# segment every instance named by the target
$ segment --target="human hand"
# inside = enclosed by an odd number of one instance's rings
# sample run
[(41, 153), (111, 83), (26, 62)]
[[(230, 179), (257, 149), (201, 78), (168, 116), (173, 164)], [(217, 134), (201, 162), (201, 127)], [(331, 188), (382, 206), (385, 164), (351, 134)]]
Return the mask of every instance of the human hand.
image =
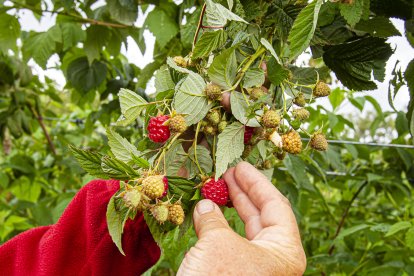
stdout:
[(195, 228), (199, 240), (186, 255), (178, 271), (178, 275), (302, 275), (306, 268), (306, 257), (301, 242), (297, 223), (289, 201), (269, 182), (265, 176), (248, 163), (242, 162), (225, 173), (224, 178), (228, 185), (231, 200), (238, 213), (245, 224), (246, 238), (239, 236), (229, 226), (218, 206), (209, 200), (203, 200), (198, 203), (193, 215)]

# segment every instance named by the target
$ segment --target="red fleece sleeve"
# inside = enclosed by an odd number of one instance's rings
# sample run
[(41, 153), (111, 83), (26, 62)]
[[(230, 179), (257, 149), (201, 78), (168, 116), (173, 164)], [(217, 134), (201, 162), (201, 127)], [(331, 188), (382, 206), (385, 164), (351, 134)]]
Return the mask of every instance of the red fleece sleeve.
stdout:
[(127, 222), (123, 236), (123, 248), (126, 256), (122, 255), (112, 241), (107, 228), (106, 217), (106, 207), (109, 200), (119, 187), (119, 181), (112, 181), (94, 180), (81, 189), (69, 205), (59, 220), (55, 225), (40, 227), (27, 231), (15, 237), (0, 247), (0, 275), (118, 275), (139, 275), (156, 263), (160, 255), (160, 249), (154, 241), (142, 215), (137, 216), (136, 220)]

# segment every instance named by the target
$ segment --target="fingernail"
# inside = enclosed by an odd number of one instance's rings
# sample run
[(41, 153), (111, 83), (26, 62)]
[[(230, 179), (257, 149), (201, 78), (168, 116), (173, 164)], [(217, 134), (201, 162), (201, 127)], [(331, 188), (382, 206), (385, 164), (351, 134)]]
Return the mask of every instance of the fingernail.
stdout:
[(204, 214), (211, 212), (214, 210), (214, 204), (209, 200), (203, 200), (198, 203), (196, 208), (198, 213), (201, 215)]

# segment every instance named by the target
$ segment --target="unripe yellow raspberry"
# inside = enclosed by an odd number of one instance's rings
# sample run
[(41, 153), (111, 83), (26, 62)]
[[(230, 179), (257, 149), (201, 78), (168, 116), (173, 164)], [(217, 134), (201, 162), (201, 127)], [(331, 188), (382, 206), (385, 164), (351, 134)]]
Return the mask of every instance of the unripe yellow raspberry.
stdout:
[(296, 109), (292, 112), (295, 119), (297, 119), (301, 121), (307, 120), (310, 116), (310, 112), (304, 108), (298, 108), (300, 109)]
[(179, 225), (181, 225), (184, 221), (185, 216), (184, 211), (180, 203), (175, 203), (171, 205), (170, 205), (168, 209), (168, 220), (174, 224)]
[(300, 135), (296, 132), (296, 131), (292, 130), (287, 133), (283, 135), (282, 136), (282, 140), (283, 150), (289, 153), (294, 154), (298, 154), (301, 152), (302, 148), (302, 143)]
[(328, 143), (324, 134), (320, 133), (318, 133), (313, 135), (310, 142), (310, 146), (314, 149), (320, 151), (326, 151), (328, 148)]
[(325, 82), (319, 81), (316, 85), (313, 90), (313, 96), (316, 97), (325, 97), (330, 95), (331, 90), (330, 88)]
[(281, 118), (280, 114), (277, 111), (273, 110), (269, 110), (265, 112), (262, 118), (262, 122), (264, 127), (269, 128), (274, 128), (278, 126), (280, 124)]
[(153, 176), (149, 176), (143, 180), (142, 185), (144, 194), (147, 196), (151, 199), (155, 199), (159, 198), (163, 195), (165, 188), (163, 180), (164, 176), (162, 175), (157, 175)]

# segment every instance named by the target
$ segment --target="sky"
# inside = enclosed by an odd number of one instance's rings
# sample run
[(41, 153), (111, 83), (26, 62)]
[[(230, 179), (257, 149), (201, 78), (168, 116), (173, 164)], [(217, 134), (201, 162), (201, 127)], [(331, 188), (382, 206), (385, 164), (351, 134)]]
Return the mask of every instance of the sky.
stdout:
[[(404, 71), (408, 64), (414, 57), (414, 50), (410, 45), (404, 36), (388, 38), (388, 40), (395, 52), (387, 63), (385, 82), (381, 83), (377, 82), (378, 88), (377, 90), (361, 92), (357, 94), (366, 95), (370, 95), (378, 101), (384, 111), (391, 110), (388, 100), (388, 84), (391, 78), (391, 73), (397, 61), (399, 61), (399, 67)], [(141, 68), (143, 68), (153, 60), (152, 55), (155, 39), (153, 35), (147, 30), (144, 34), (147, 46), (146, 53), (141, 53), (136, 43), (130, 37), (128, 40), (128, 48), (122, 47), (121, 51), (128, 59), (132, 63)], [(19, 12), (21, 26), (23, 30), (28, 31), (32, 30), (37, 31), (45, 31), (55, 24), (55, 16), (50, 14), (43, 16), (40, 22), (36, 19), (30, 11), (25, 10)], [(36, 73), (41, 77), (46, 76), (56, 81), (59, 86), (63, 87), (65, 83), (65, 78), (60, 70), (52, 69), (60, 62), (56, 54), (50, 58), (47, 66), (51, 69), (43, 70), (32, 61), (28, 63), (34, 68)], [(404, 86), (397, 95), (394, 103), (397, 110), (406, 111), (409, 98), (408, 88)], [(341, 105), (341, 109), (337, 112), (346, 113), (353, 113), (358, 111), (349, 103)], [(392, 19), (391, 20), (401, 34), (404, 34), (404, 21), (397, 19)], [(145, 17), (152, 9), (148, 9), (144, 15), (141, 11), (135, 26), (142, 27)], [(147, 93), (151, 93), (155, 91), (154, 85), (152, 80), (147, 87)], [(310, 55), (304, 54), (297, 59), (299, 63), (308, 59)], [(317, 103), (323, 104), (326, 99)], [(102, 5), (99, 1), (96, 6)]]

